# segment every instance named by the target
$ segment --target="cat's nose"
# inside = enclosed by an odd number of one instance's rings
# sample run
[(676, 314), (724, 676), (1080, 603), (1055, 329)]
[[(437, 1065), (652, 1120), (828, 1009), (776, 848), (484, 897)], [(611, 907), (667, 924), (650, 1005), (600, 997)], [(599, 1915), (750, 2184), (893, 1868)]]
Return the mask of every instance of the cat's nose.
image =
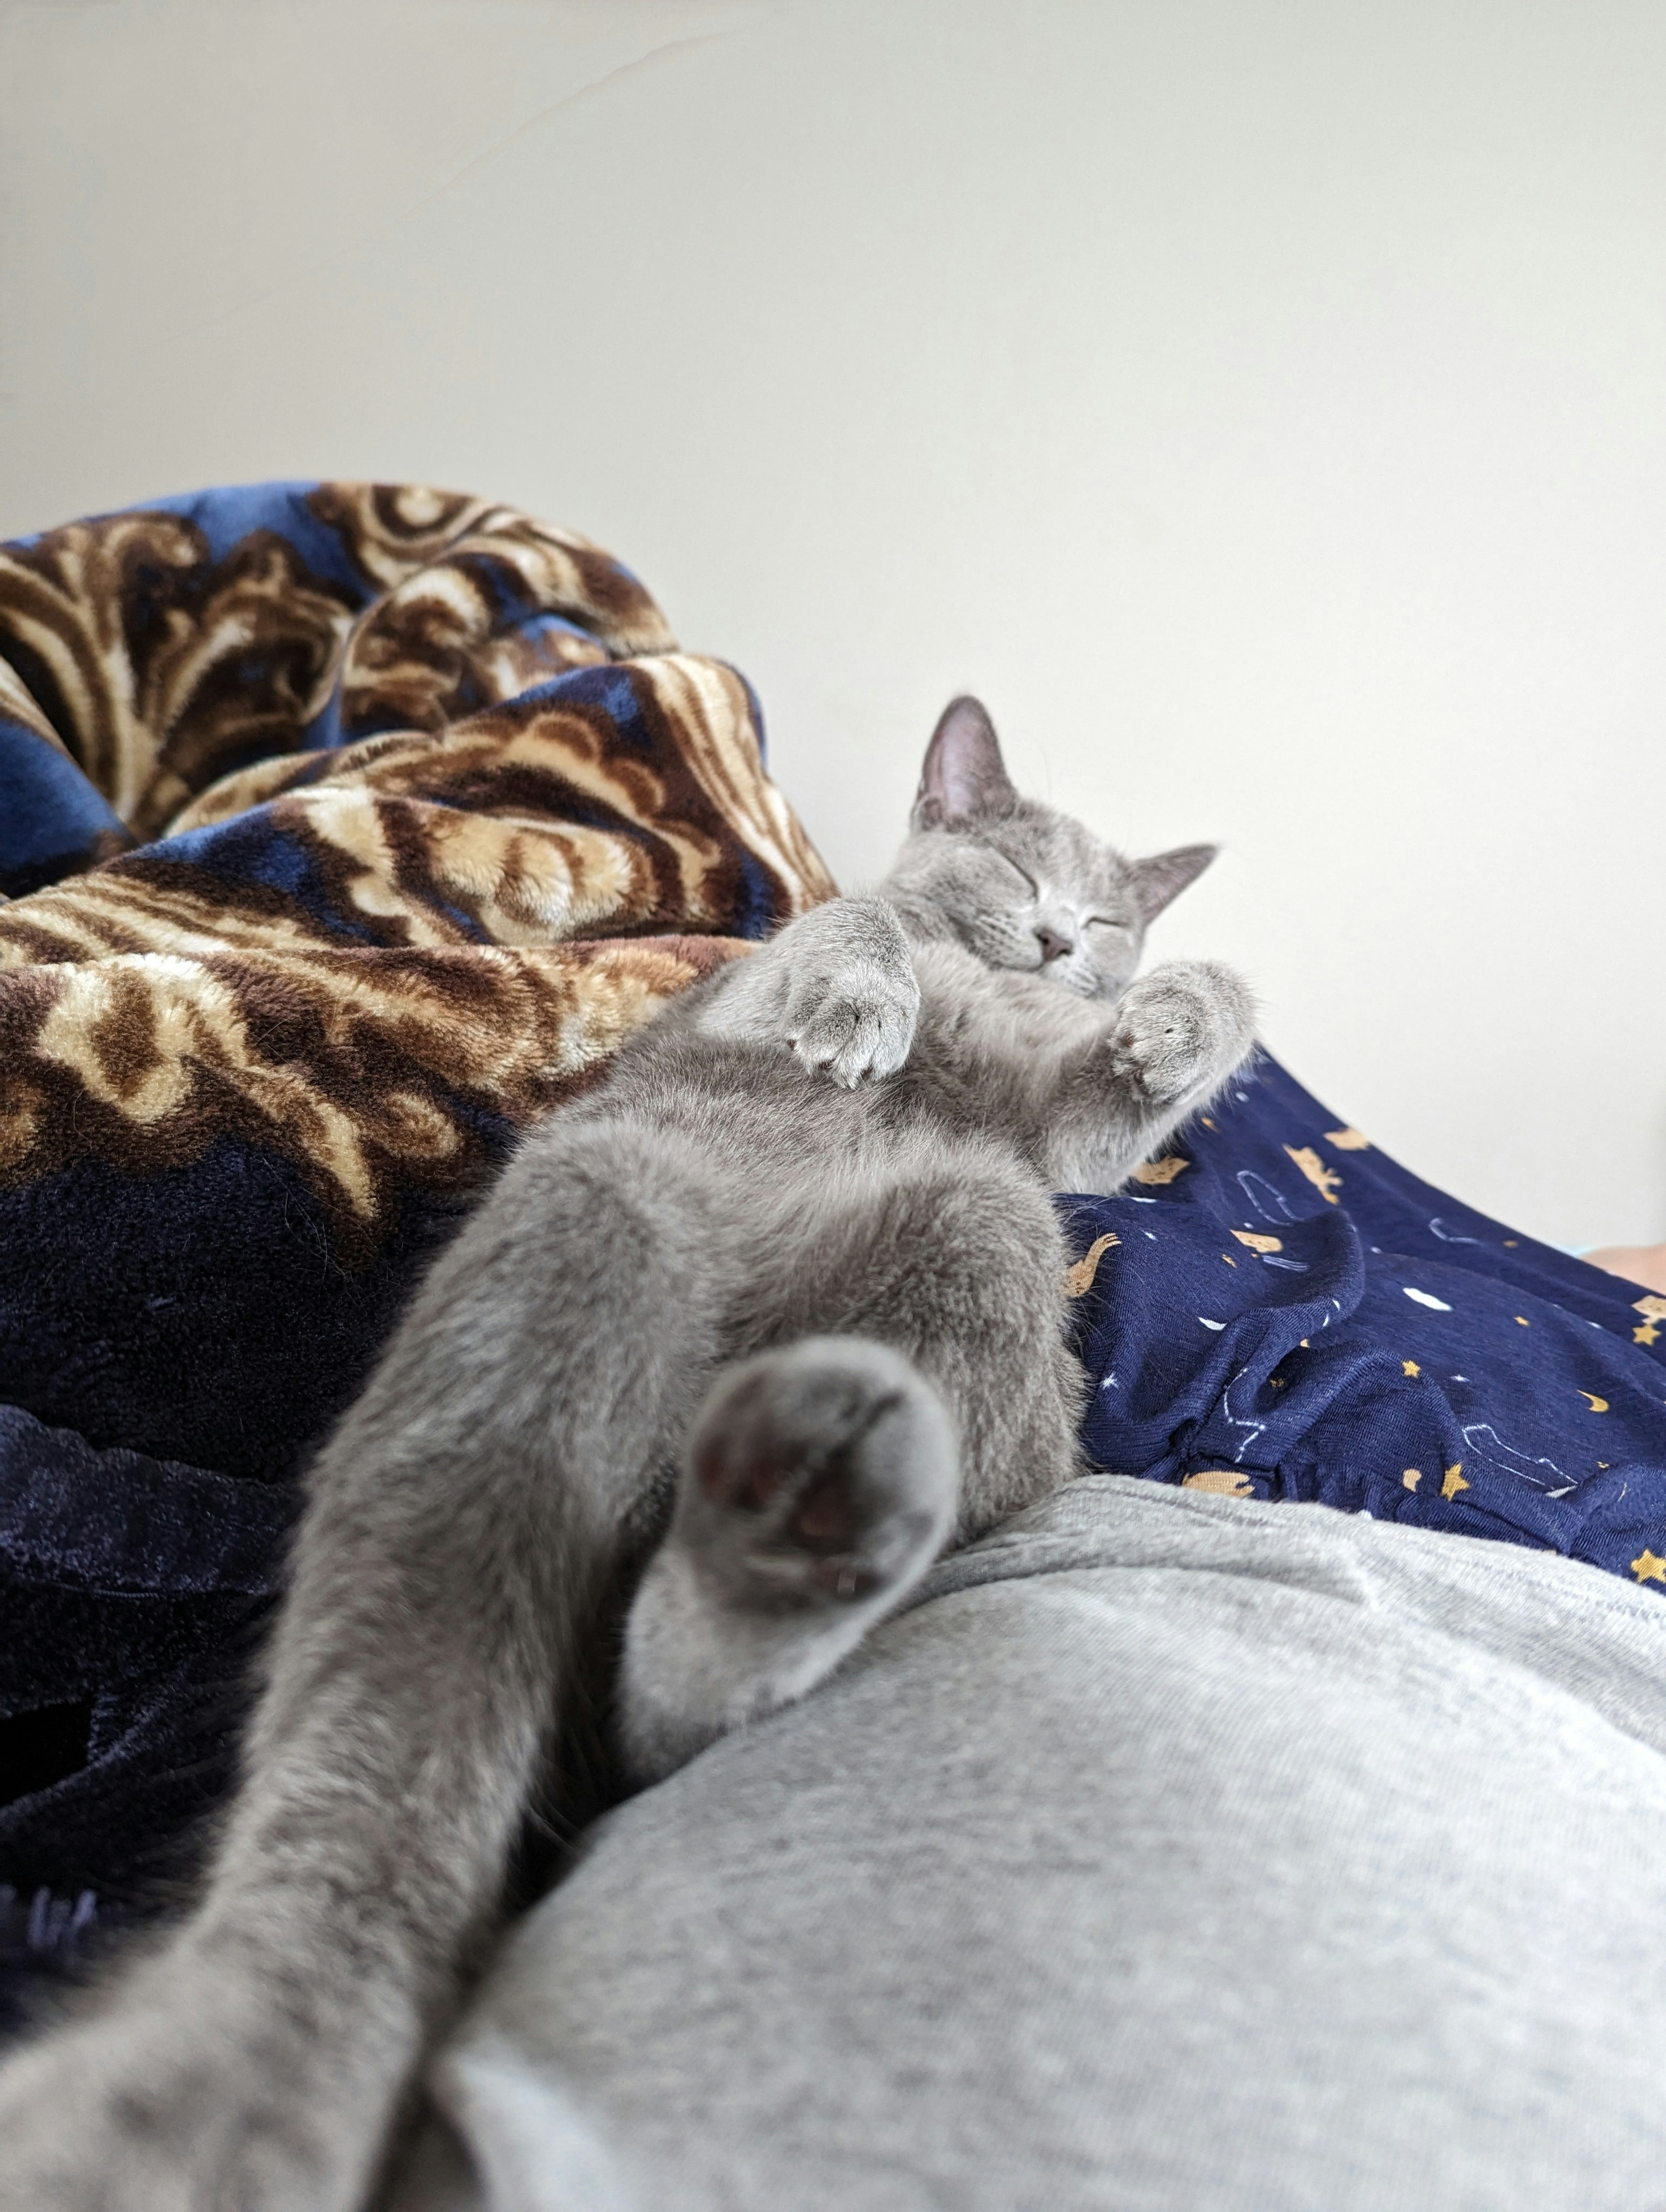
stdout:
[(1041, 949), (1043, 966), (1058, 958), (1065, 957), (1073, 952), (1073, 947), (1070, 940), (1049, 928), (1040, 927), (1034, 932)]

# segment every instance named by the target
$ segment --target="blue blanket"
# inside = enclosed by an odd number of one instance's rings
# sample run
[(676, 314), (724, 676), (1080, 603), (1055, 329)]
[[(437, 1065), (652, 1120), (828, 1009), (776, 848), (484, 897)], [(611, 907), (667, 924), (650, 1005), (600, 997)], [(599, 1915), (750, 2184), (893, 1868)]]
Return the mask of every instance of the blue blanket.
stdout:
[(1250, 1498), (1317, 1500), (1344, 1510), (1558, 1552), (1666, 1592), (1666, 1301), (1492, 1222), (1405, 1171), (1265, 1058), (1118, 1198), (1075, 1195), (1058, 1200), (1076, 1251), (1072, 1324), (1092, 1387), (1085, 1432), (1089, 1455), (1100, 1468)]
[[(757, 702), (733, 670), (680, 652), (641, 582), (587, 542), (484, 501), (410, 487), (307, 483), (227, 489), (72, 525), (0, 549), (0, 1996), (159, 1895), (229, 1782), (251, 1654), (277, 1593), (307, 1454), (360, 1386), (412, 1284), (528, 1121), (581, 1088), (665, 999), (833, 887), (764, 768)], [(1264, 1498), (1300, 1498), (1560, 1550), (1655, 1588), (1666, 1585), (1666, 1432), (1657, 1301), (1499, 1228), (1404, 1175), (1265, 1062), (1122, 1196), (1061, 1200), (1078, 1253), (1072, 1314), (1094, 1386), (1085, 1441), (1099, 1465)]]

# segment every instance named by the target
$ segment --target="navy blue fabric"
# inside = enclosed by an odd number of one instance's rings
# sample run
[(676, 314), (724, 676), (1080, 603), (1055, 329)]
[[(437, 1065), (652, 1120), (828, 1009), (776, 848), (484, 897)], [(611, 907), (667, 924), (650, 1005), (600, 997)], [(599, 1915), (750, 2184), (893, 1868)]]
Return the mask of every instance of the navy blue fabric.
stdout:
[[(44, 1422), (259, 1481), (291, 1479), (359, 1389), (419, 1273), (454, 1231), (471, 1201), (466, 1195), (414, 1190), (404, 1196), (396, 1224), (365, 1264), (352, 1271), (333, 1263), (305, 1182), (292, 1164), (250, 1140), (221, 1136), (200, 1158), (141, 1181), (92, 1156), (0, 1198), (0, 1401), (25, 1406)], [(506, 1154), (511, 1132), (483, 1113), (477, 1120), (483, 1160), (493, 1164)], [(49, 1241), (57, 1264), (43, 1268), (39, 1255)]]
[(281, 1583), (285, 1545), (300, 1503), (295, 1486), (252, 1482), (122, 1449), (96, 1449), (75, 1431), (48, 1427), (15, 1406), (0, 1408), (0, 2032), (21, 2023), (32, 1987), (76, 1968), (99, 1936), (123, 1925), (130, 1900), (161, 1901), (188, 1865), (192, 1828), (228, 1790), (255, 1644)]
[(22, 896), (81, 866), (91, 856), (117, 850), (131, 842), (119, 817), (68, 757), (54, 749), (40, 735), (0, 714), (0, 896)]
[(1317, 1500), (1348, 1511), (1560, 1552), (1659, 1591), (1666, 1579), (1666, 1302), (1497, 1224), (1417, 1179), (1346, 1128), (1274, 1063), (1267, 1060), (1171, 1146), (1166, 1180), (1110, 1198), (1077, 1194), (1057, 1200), (1079, 1258), (1110, 1237), (1073, 1311), (1076, 1341), (1093, 1386), (1084, 1434), (1091, 1459), (1102, 1468), (1271, 1499)]

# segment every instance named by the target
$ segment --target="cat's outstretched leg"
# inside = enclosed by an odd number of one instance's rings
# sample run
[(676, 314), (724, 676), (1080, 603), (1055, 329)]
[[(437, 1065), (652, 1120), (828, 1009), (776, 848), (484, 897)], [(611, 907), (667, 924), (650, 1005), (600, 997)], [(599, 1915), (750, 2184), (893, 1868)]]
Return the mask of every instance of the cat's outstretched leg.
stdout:
[(737, 1324), (748, 1345), (813, 1334), (859, 1335), (903, 1352), (939, 1393), (956, 1426), (962, 1466), (954, 1534), (964, 1543), (1078, 1472), (1077, 1428), (1084, 1379), (1064, 1338), (1066, 1249), (1046, 1188), (1002, 1146), (923, 1129), (902, 1136), (883, 1166), (837, 1179), (809, 1177), (794, 1210), (798, 1232), (791, 1243), (757, 1256)]
[(721, 1733), (796, 1698), (825, 1675), (914, 1585), (956, 1528), (965, 1538), (1074, 1474), (1080, 1373), (1062, 1340), (1064, 1251), (1051, 1205), (1028, 1173), (990, 1149), (921, 1135), (897, 1166), (834, 1197), (809, 1187), (798, 1197), (791, 1246), (758, 1255), (739, 1333), (789, 1339), (722, 1372), (696, 1425), (672, 1528), (639, 1590), (629, 1626), (620, 1707), (627, 1751), (643, 1779), (667, 1772)]
[(534, 1133), (423, 1287), (370, 1385), (319, 1460), (237, 1798), (200, 1907), (161, 1953), (131, 1971), (97, 2011), (0, 2069), (0, 2212), (349, 2212), (365, 2197), (404, 2084), (452, 1998), (471, 1946), (492, 1925), (505, 1868), (569, 1666), (633, 1504), (674, 1450), (713, 1364), (712, 1318), (723, 1306), (727, 1213), (706, 1161), (672, 1136), (561, 1121)]

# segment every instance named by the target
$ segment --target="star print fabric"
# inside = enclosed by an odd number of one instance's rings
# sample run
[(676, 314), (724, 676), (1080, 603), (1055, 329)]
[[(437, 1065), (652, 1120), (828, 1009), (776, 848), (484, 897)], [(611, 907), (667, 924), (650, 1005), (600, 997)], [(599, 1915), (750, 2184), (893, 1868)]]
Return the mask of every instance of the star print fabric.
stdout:
[(1164, 1482), (1270, 1500), (1316, 1500), (1350, 1512), (1553, 1550), (1666, 1592), (1666, 1333), (1657, 1327), (1665, 1302), (1475, 1213), (1408, 1173), (1332, 1115), (1271, 1060), (1262, 1060), (1118, 1198), (1073, 1195), (1057, 1200), (1078, 1262), (1068, 1284), (1074, 1340), (1091, 1380), (1084, 1443), (1095, 1466)]

